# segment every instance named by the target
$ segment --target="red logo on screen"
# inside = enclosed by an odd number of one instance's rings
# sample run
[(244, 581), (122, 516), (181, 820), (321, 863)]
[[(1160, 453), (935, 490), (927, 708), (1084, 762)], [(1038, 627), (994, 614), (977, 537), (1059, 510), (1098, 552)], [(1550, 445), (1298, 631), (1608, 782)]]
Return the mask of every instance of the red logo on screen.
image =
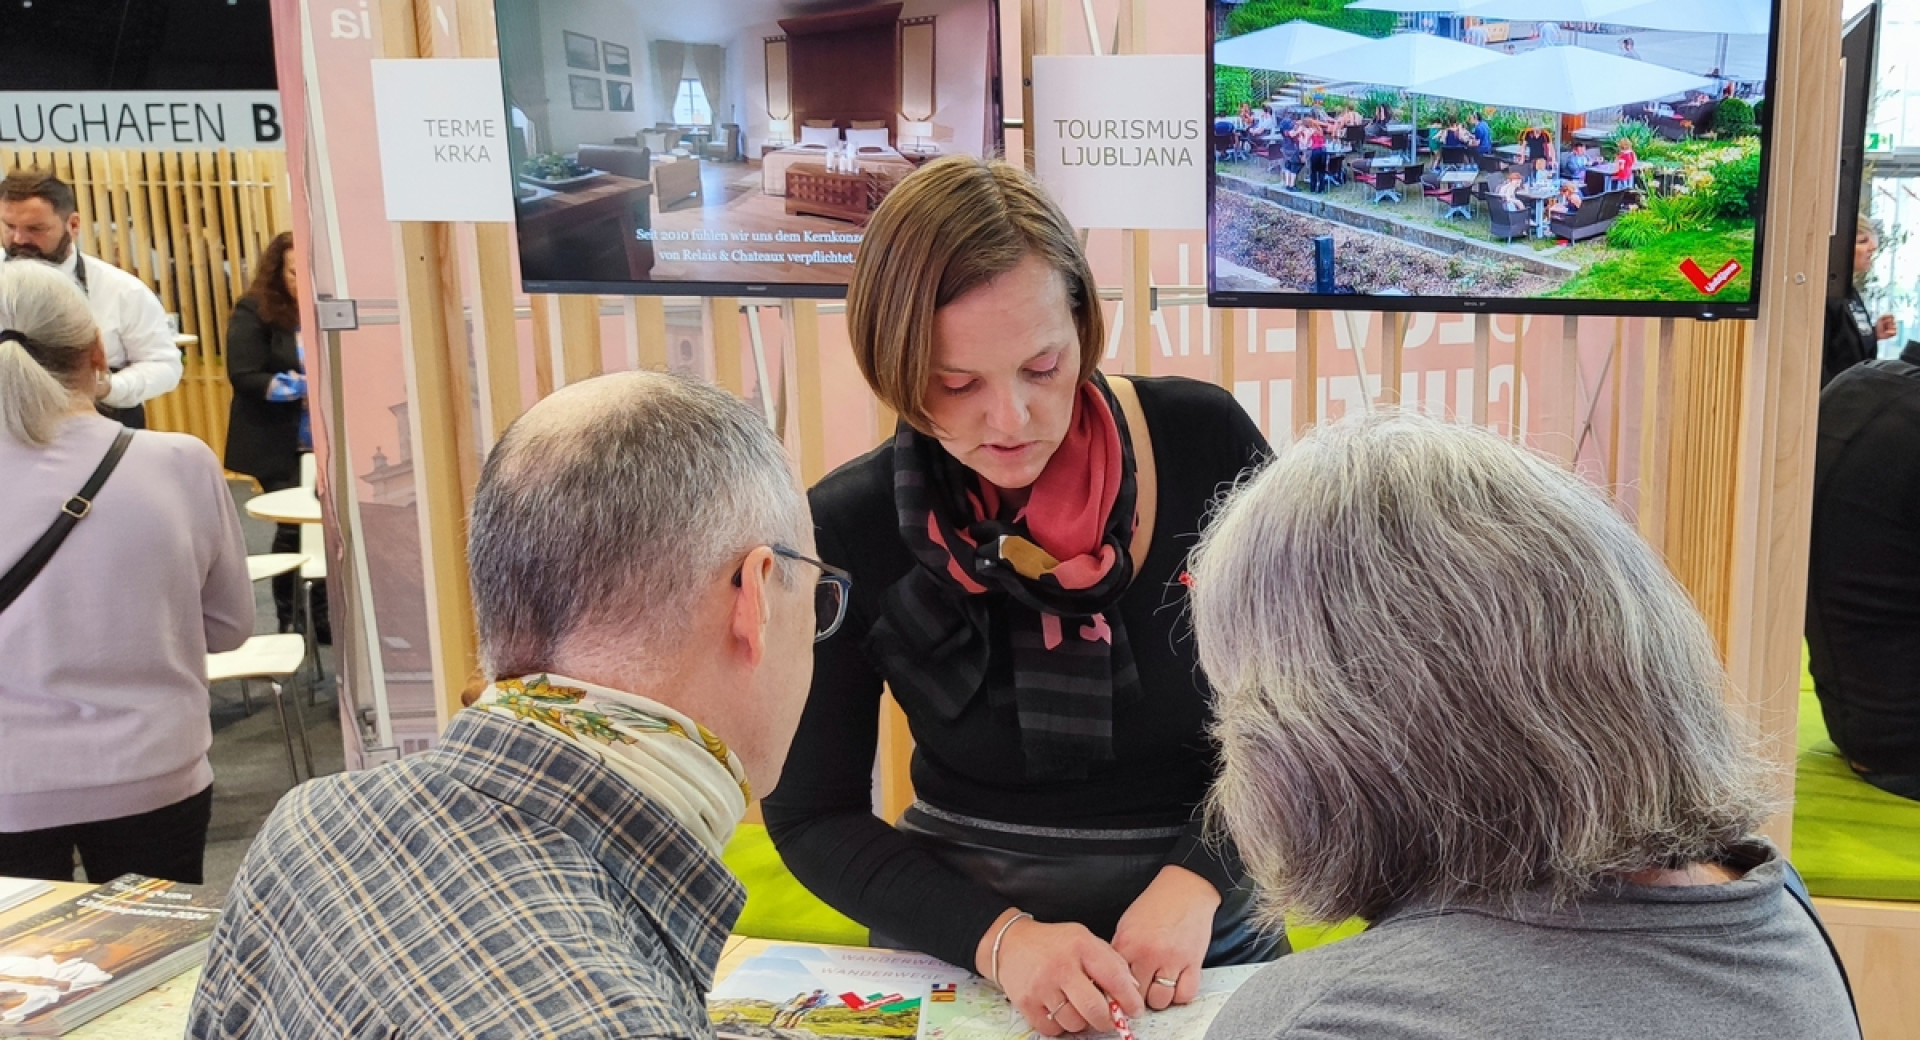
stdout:
[(1710, 295), (1717, 294), (1742, 268), (1738, 261), (1730, 260), (1710, 277), (1693, 259), (1689, 258), (1681, 263), (1680, 270), (1700, 292)]

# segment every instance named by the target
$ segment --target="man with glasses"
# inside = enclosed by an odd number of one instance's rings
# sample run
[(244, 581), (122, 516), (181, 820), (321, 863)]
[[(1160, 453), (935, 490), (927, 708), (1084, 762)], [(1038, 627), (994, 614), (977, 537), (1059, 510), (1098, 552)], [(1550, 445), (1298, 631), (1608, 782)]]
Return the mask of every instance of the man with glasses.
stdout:
[(303, 784), (283, 800), (248, 853), (209, 953), (189, 1025), (191, 1037), (710, 1036), (703, 996), (745, 894), (718, 857), (753, 795), (775, 785), (807, 693), (814, 643), (840, 624), (849, 579), (814, 560), (811, 517), (777, 439), (755, 412), (717, 388), (661, 373), (623, 373), (574, 384), (544, 399), (510, 427), (485, 463), (470, 520), (469, 560), (486, 684), (454, 718), (437, 747), (395, 764)]

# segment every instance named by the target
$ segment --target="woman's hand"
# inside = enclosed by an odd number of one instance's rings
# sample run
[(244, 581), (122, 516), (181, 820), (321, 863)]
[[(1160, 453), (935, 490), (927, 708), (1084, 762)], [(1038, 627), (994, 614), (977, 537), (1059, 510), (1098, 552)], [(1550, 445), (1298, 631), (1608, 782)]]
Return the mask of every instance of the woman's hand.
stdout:
[(1875, 335), (1878, 340), (1890, 339), (1896, 336), (1898, 331), (1898, 322), (1892, 315), (1881, 315), (1875, 325)]
[[(1048, 1037), (1089, 1029), (1112, 1030), (1109, 996), (1130, 1016), (1145, 1010), (1139, 990), (1126, 958), (1079, 923), (1043, 923), (1024, 916), (1007, 927), (1000, 941), (997, 982), (1034, 1031)], [(1010, 908), (986, 933), (977, 952), (978, 971), (990, 973), (992, 939), (1017, 911)]]
[(1147, 1006), (1158, 1011), (1172, 1004), (1189, 1004), (1199, 992), (1201, 967), (1212, 938), (1214, 914), (1220, 903), (1219, 893), (1210, 882), (1182, 866), (1164, 865), (1152, 883), (1138, 896), (1119, 921), (1112, 947), (1126, 959)]

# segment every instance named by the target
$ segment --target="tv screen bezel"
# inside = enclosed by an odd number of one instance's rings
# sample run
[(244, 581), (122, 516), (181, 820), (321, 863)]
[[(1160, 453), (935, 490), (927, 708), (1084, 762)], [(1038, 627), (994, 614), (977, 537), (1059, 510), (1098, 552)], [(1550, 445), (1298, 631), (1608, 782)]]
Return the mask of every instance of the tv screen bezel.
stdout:
[[(1764, 298), (1764, 264), (1767, 202), (1772, 181), (1774, 103), (1763, 104), (1757, 120), (1761, 147), (1761, 175), (1755, 194), (1755, 223), (1749, 299), (1732, 304), (1713, 301), (1658, 301), (1590, 298), (1335, 294), (1312, 292), (1275, 292), (1215, 289), (1217, 170), (1209, 148), (1207, 173), (1206, 298), (1208, 307), (1266, 309), (1363, 311), (1397, 313), (1468, 313), (1619, 317), (1691, 318), (1703, 321), (1727, 319), (1750, 320), (1757, 318)], [(1207, 0), (1203, 5), (1205, 18), (1205, 120), (1212, 125), (1216, 89), (1214, 52), (1216, 12), (1224, 0)], [(1766, 70), (1767, 100), (1777, 91), (1782, 0), (1770, 0)]]
[[(794, 283), (775, 281), (667, 281), (526, 279), (524, 259), (516, 253), (516, 272), (524, 292), (557, 295), (729, 297), (836, 300), (846, 297), (847, 282), (817, 283)], [(1004, 68), (999, 0), (970, 0), (987, 8), (988, 94), (986, 101), (987, 136), (984, 153), (988, 157), (1004, 155), (1006, 147), (1004, 91)], [(503, 88), (503, 102), (508, 126), (512, 118), (511, 87), (505, 60), (497, 60)], [(519, 210), (516, 204), (512, 227), (517, 251), (520, 241)], [(518, 183), (517, 174), (511, 174), (510, 193)], [(622, 0), (628, 2), (668, 2), (672, 0)]]

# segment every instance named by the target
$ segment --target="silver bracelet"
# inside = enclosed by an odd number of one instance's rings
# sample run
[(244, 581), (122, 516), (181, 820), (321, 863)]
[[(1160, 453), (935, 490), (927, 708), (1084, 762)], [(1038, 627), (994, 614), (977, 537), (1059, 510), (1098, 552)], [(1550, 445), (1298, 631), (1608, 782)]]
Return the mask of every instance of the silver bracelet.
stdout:
[(1002, 943), (1007, 932), (1013, 924), (1022, 919), (1034, 920), (1032, 913), (1020, 911), (1006, 921), (1000, 928), (996, 934), (991, 947), (990, 960), (990, 966), (991, 972), (990, 979), (997, 987), (1000, 983), (999, 976), (999, 957)]

